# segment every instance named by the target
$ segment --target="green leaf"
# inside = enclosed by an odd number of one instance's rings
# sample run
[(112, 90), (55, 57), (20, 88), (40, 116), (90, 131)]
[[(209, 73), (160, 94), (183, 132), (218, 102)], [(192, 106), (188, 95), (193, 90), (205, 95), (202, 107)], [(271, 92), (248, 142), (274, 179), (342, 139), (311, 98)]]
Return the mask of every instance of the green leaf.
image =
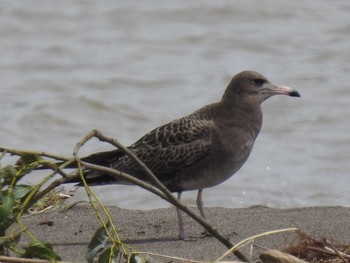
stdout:
[(57, 260), (55, 261), (61, 260), (60, 256), (54, 251), (52, 246), (51, 244), (46, 242), (39, 241), (30, 244), (25, 248), (25, 252), (23, 253), (21, 257), (24, 258), (35, 258), (49, 260)]
[(115, 263), (117, 262), (117, 258), (119, 253), (118, 248), (114, 246), (110, 246), (102, 251), (102, 252), (98, 254), (96, 260), (93, 262), (100, 263), (107, 263), (105, 262), (111, 263)]
[(11, 218), (13, 214), (13, 209), (14, 199), (12, 194), (5, 193), (0, 196), (0, 217), (3, 219), (7, 218)]
[(5, 248), (9, 248), (14, 247), (19, 243), (21, 236), (22, 233), (20, 232), (13, 236), (5, 236), (1, 238), (1, 240), (5, 240), (1, 243), (0, 244), (0, 255), (3, 255), (5, 250)]
[[(0, 219), (1, 217), (0, 224), (0, 236), (4, 236), (7, 229), (11, 224), (11, 223), (13, 216), (13, 209), (14, 201), (13, 196), (8, 194), (8, 193), (4, 191), (2, 191), (2, 192), (0, 195)], [(4, 194), (3, 194), (4, 192), (6, 193)]]
[(32, 186), (28, 185), (17, 185), (13, 187), (12, 191), (13, 197), (15, 200), (20, 199), (26, 196), (33, 188)]
[(5, 182), (5, 185), (7, 185), (15, 178), (18, 171), (17, 170), (14, 166), (10, 165), (9, 165), (1, 169), (0, 170), (0, 183)]
[(22, 156), (18, 159), (18, 160), (16, 164), (21, 166), (22, 165), (26, 165), (24, 166), (30, 165), (43, 159), (39, 156), (34, 154), (26, 154)]
[(105, 227), (100, 227), (95, 233), (90, 242), (88, 246), (87, 252), (86, 256), (87, 262), (92, 263), (99, 253), (104, 250), (105, 247), (108, 240), (108, 236), (104, 228)]

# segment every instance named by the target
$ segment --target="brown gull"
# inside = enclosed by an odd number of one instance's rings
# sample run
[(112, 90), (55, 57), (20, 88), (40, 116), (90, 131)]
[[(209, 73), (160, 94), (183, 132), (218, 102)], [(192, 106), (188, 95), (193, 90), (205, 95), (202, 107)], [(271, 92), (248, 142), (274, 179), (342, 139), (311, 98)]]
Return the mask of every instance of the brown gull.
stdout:
[[(294, 97), (301, 97), (298, 92), (288, 87), (274, 85), (265, 76), (253, 71), (243, 71), (233, 77), (220, 101), (203, 107), (189, 115), (174, 120), (151, 131), (128, 147), (156, 176), (171, 192), (177, 192), (179, 201), (183, 191), (198, 190), (196, 202), (201, 216), (205, 218), (203, 207), (202, 195), (203, 189), (217, 185), (228, 179), (241, 168), (249, 156), (256, 138), (262, 126), (262, 119), (261, 103), (273, 95), (286, 95)], [(117, 150), (92, 154), (82, 160), (116, 169), (145, 181), (148, 181), (147, 177), (129, 157)], [(86, 176), (87, 184), (96, 185), (115, 183), (122, 184), (128, 183), (107, 174), (101, 174), (94, 171)], [(181, 212), (178, 208), (179, 237), (184, 239), (184, 229)]]

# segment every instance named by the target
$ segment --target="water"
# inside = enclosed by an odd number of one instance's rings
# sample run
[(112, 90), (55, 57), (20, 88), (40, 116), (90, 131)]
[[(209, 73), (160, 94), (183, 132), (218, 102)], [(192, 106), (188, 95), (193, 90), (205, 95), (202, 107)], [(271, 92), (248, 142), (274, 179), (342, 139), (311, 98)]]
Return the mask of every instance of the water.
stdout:
[[(127, 145), (158, 125), (191, 112), (201, 106), (219, 99), (233, 74), (249, 68), (265, 74), (274, 83), (295, 87), (303, 98), (275, 97), (263, 104), (264, 124), (251, 155), (244, 167), (225, 183), (204, 192), (205, 206), (245, 207), (258, 204), (281, 208), (320, 205), (350, 205), (350, 159), (349, 77), (350, 71), (350, 2), (344, 1), (229, 1), (149, 1), (145, 4), (138, 1), (107, 1), (103, 2), (73, 1), (7, 1), (0, 4), (0, 93), (0, 145), (20, 149), (43, 150), (70, 157), (76, 142), (92, 129), (97, 128)], [(166, 203), (136, 187), (110, 186), (94, 188), (105, 203), (124, 207), (145, 209), (166, 206)], [(102, 143), (95, 142), (87, 145), (81, 154), (85, 154), (112, 147)], [(195, 192), (185, 193), (185, 200), (192, 205)], [(75, 199), (86, 198), (80, 189), (76, 194)]]

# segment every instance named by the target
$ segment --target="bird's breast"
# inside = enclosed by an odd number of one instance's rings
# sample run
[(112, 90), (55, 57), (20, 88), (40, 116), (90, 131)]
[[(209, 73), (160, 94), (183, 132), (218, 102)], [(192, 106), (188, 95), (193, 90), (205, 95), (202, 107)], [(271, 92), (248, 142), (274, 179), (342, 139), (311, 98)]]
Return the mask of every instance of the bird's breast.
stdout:
[(237, 138), (231, 140), (225, 140), (221, 143), (216, 143), (217, 146), (213, 148), (210, 154), (190, 167), (181, 171), (175, 179), (175, 183), (181, 191), (200, 189), (211, 187), (220, 184), (229, 178), (239, 170), (248, 158), (252, 149), (256, 137), (244, 136)]

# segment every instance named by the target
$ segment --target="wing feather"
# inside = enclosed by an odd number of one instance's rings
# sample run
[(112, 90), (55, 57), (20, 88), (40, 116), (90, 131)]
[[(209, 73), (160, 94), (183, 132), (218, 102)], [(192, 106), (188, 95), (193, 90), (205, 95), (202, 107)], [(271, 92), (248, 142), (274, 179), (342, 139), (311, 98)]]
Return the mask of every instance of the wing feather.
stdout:
[[(171, 122), (158, 128), (153, 130), (144, 136), (135, 143), (130, 146), (131, 151), (142, 161), (159, 177), (175, 173), (181, 169), (195, 162), (210, 153), (212, 140), (212, 129), (213, 125), (212, 121), (204, 120), (194, 120), (186, 117)], [(112, 167), (118, 170), (126, 172), (136, 177), (143, 178), (144, 176), (139, 170), (136, 164), (128, 156), (122, 156), (111, 164)]]

